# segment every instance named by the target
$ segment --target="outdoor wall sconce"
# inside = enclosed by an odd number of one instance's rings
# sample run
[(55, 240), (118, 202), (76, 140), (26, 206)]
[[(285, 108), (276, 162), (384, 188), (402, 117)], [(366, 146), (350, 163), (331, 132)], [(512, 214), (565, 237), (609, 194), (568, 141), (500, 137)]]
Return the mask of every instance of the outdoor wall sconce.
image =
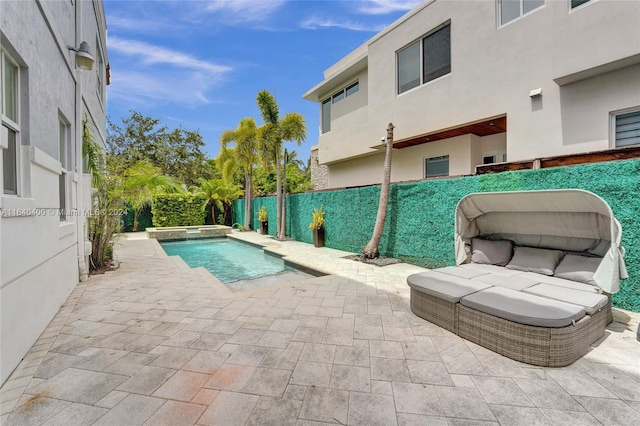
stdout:
[(69, 50), (76, 51), (76, 65), (80, 68), (84, 70), (92, 70), (93, 65), (95, 61), (88, 43), (83, 41), (77, 49), (71, 46), (67, 46)]

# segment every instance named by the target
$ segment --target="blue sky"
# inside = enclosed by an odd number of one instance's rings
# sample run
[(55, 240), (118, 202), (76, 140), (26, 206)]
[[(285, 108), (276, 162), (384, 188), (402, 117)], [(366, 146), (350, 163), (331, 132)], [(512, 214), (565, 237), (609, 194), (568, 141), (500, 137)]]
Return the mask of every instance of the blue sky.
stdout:
[(111, 67), (111, 83), (108, 89), (108, 114), (117, 124), (133, 110), (155, 117), (172, 128), (181, 125), (190, 130), (199, 130), (204, 139), (208, 155), (215, 158), (219, 149), (219, 137), (224, 130), (236, 128), (243, 117), (254, 117), (259, 125), (263, 123), (254, 99), (261, 89), (269, 90), (276, 98), (282, 115), (287, 112), (300, 112), (307, 120), (307, 139), (300, 148), (288, 143), (288, 148), (298, 151), (298, 158), (307, 161), (311, 147), (318, 142), (319, 106), (302, 98), (302, 94), (322, 80), (322, 72), (421, 1), (383, 0), (244, 0), (138, 1), (104, 0), (108, 30), (108, 54)]

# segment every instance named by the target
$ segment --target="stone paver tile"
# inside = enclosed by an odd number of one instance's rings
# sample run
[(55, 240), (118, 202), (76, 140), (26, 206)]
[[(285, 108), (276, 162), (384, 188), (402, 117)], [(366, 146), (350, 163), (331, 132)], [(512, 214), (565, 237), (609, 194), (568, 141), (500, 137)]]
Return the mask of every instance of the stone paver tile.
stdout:
[(404, 354), (401, 342), (395, 342), (374, 340), (370, 340), (370, 357), (387, 358), (404, 359)]
[(168, 401), (157, 410), (145, 423), (145, 425), (152, 426), (177, 426), (175, 425), (185, 426), (194, 425), (200, 417), (206, 408), (205, 406), (175, 401)]
[(352, 392), (349, 399), (348, 421), (347, 424), (352, 425), (377, 425), (384, 426), (397, 424), (396, 415), (393, 396), (367, 393)]
[(209, 331), (210, 333), (225, 334), (233, 335), (236, 332), (245, 324), (241, 321), (229, 321), (221, 320), (211, 327)]
[(353, 391), (364, 392), (371, 392), (370, 368), (352, 366), (334, 365), (332, 371), (330, 385), (331, 388)]
[(114, 390), (98, 401), (93, 405), (100, 407), (110, 409), (114, 407), (130, 394), (126, 392), (116, 391)]
[(337, 346), (334, 359), (334, 364), (348, 365), (364, 367), (369, 367), (369, 355), (370, 353), (368, 345), (360, 347), (356, 346), (352, 347), (344, 346)]
[(291, 349), (285, 349), (271, 348), (262, 360), (260, 364), (261, 367), (289, 370), (293, 370), (299, 358), (301, 352), (299, 350)]
[(225, 364), (218, 368), (214, 375), (211, 378), (205, 385), (205, 387), (221, 390), (232, 391), (240, 391), (245, 385), (255, 370), (255, 367), (241, 365)]
[(412, 382), (448, 386), (454, 386), (454, 383), (442, 362), (408, 360), (406, 362), (408, 367)]
[(383, 327), (384, 337), (385, 341), (413, 342), (417, 340), (416, 339), (411, 328), (409, 327), (404, 328), (398, 327)]
[(611, 425), (630, 426), (640, 424), (640, 413), (632, 408), (623, 401), (615, 399), (598, 398), (590, 397), (576, 396), (575, 399), (592, 415), (599, 421), (606, 425)]
[(448, 426), (447, 418), (443, 417), (429, 416), (416, 414), (398, 413), (397, 416), (397, 422), (398, 426), (421, 426), (425, 425), (434, 426)]
[(250, 345), (254, 344), (260, 340), (265, 333), (265, 330), (245, 329), (240, 329), (235, 332), (231, 338), (229, 338), (228, 343), (237, 344), (241, 344)]
[(23, 426), (40, 425), (52, 418), (73, 404), (70, 402), (47, 397), (42, 394), (34, 395), (23, 395), (19, 400), (12, 412), (7, 416), (7, 425), (16, 425)]
[(150, 364), (153, 366), (176, 369), (180, 369), (197, 354), (200, 352), (196, 349), (192, 349), (173, 347), (163, 347), (167, 349), (155, 360)]
[(148, 365), (156, 359), (158, 355), (143, 354), (133, 353), (129, 353), (104, 369), (103, 372), (131, 376), (139, 372), (144, 366)]
[(127, 397), (95, 423), (94, 426), (102, 426), (125, 425), (130, 426), (141, 425), (155, 413), (165, 402), (166, 400), (147, 396), (131, 394)]
[(126, 377), (98, 372), (69, 368), (37, 386), (33, 390), (34, 394), (40, 394), (55, 398), (73, 402), (92, 404), (98, 401), (127, 379)]
[(536, 407), (541, 408), (545, 408), (558, 409), (572, 411), (584, 411), (584, 409), (577, 401), (555, 382), (551, 380), (542, 380), (514, 378), (514, 380), (518, 386), (527, 396)]
[(552, 425), (539, 409), (531, 407), (526, 407), (507, 405), (499, 405), (491, 404), (490, 407), (501, 426), (518, 426), (524, 424), (534, 426), (550, 426)]
[(317, 315), (321, 308), (320, 306), (306, 305), (300, 304), (293, 310), (293, 315)]
[(250, 395), (238, 393), (222, 391), (213, 401), (197, 422), (198, 424), (207, 425), (214, 425), (237, 426), (245, 425), (259, 399), (257, 395)]
[(252, 366), (258, 366), (261, 362), (269, 350), (268, 348), (253, 346), (239, 345), (231, 354), (231, 356), (227, 359), (226, 363), (231, 364), (236, 364)]
[(444, 412), (443, 408), (432, 385), (426, 385), (410, 383), (396, 382), (392, 383), (393, 394), (396, 406), (397, 413), (404, 413), (421, 414), (433, 416), (443, 416)]
[(356, 326), (354, 332), (354, 337), (358, 339), (380, 340), (380, 341), (384, 340), (384, 334), (382, 326)]
[(299, 385), (291, 385), (291, 384), (287, 386), (283, 398), (287, 399), (298, 400), (302, 401), (306, 393), (307, 387)]
[(533, 404), (519, 388), (512, 379), (480, 376), (470, 376), (479, 391), (487, 403), (492, 404), (508, 405), (529, 407), (533, 407)]
[(594, 380), (621, 399), (636, 401), (640, 401), (640, 376), (636, 379), (630, 376), (615, 370), (609, 370), (605, 372), (587, 372)]
[(602, 424), (597, 419), (587, 412), (566, 411), (564, 410), (549, 409), (539, 408), (540, 412), (542, 412), (552, 425), (590, 426), (599, 426)]
[(349, 392), (345, 391), (324, 388), (310, 387), (307, 391), (300, 412), (299, 418), (309, 420), (322, 422), (346, 424), (347, 419), (349, 396)]
[(312, 328), (319, 329), (324, 329), (327, 325), (329, 319), (325, 317), (307, 316), (303, 316), (300, 321), (300, 327)]
[(299, 359), (303, 361), (309, 361), (327, 363), (331, 363), (333, 362), (336, 349), (335, 345), (318, 344), (310, 343), (306, 343), (302, 352)]
[(201, 350), (186, 363), (182, 368), (184, 370), (192, 371), (209, 374), (213, 374), (220, 366), (224, 364), (229, 357), (231, 353), (223, 352), (216, 352), (204, 350)]
[(287, 370), (281, 370), (269, 368), (265, 368), (257, 367), (243, 388), (242, 392), (246, 393), (276, 397), (282, 397), (287, 387), (287, 385), (291, 376), (291, 372)]
[(504, 377), (517, 378), (515, 377), (524, 378), (531, 378), (522, 364), (503, 356), (493, 353), (489, 355), (475, 353), (475, 356), (490, 376)]
[(101, 371), (127, 355), (129, 352), (120, 350), (99, 348), (90, 348), (78, 354), (84, 358), (84, 360), (74, 365), (75, 368), (97, 371)]
[(352, 346), (354, 333), (353, 329), (337, 329), (327, 326), (323, 338), (322, 343), (325, 344)]
[(593, 379), (592, 377), (585, 373), (560, 370), (550, 370), (546, 373), (571, 395), (606, 398), (616, 398), (616, 396)]
[(153, 396), (161, 398), (183, 401), (187, 402), (191, 400), (210, 378), (209, 375), (200, 373), (185, 371), (178, 371), (172, 376), (152, 394)]
[(116, 390), (139, 394), (150, 395), (177, 371), (176, 370), (158, 367), (149, 366), (145, 366), (119, 386)]
[(187, 331), (204, 332), (209, 332), (212, 327), (218, 322), (217, 320), (205, 319), (200, 319), (202, 318), (197, 319), (189, 318), (194, 320), (185, 326), (183, 330)]
[(269, 331), (286, 332), (293, 333), (300, 324), (300, 320), (296, 319), (275, 319), (272, 323), (268, 329)]
[(166, 346), (187, 347), (198, 340), (204, 333), (199, 332), (189, 331), (180, 330), (171, 335), (172, 336), (163, 341), (161, 345)]
[(324, 334), (322, 329), (311, 328), (305, 327), (298, 327), (292, 337), (292, 341), (302, 342), (321, 343), (323, 338), (323, 334)]
[(56, 375), (66, 369), (84, 360), (84, 358), (79, 356), (71, 355), (60, 353), (50, 352), (45, 357), (37, 369), (33, 377), (37, 378), (48, 379)]
[(271, 331), (267, 330), (259, 340), (257, 344), (260, 346), (275, 348), (286, 348), (291, 340), (293, 336), (293, 332), (285, 332)]
[(476, 386), (473, 380), (472, 381), (472, 376), (464, 375), (451, 374), (450, 376), (453, 381), (455, 386), (458, 387), (476, 388)]
[(74, 403), (52, 418), (43, 424), (43, 426), (83, 426), (92, 424), (108, 412), (108, 409), (82, 404)]
[(211, 389), (201, 388), (191, 401), (191, 403), (203, 405), (207, 406), (216, 398), (220, 391)]
[(146, 334), (163, 323), (159, 321), (139, 320), (134, 320), (135, 323), (123, 331), (130, 333), (142, 334)]
[(371, 383), (371, 391), (372, 393), (388, 395), (393, 395), (392, 383), (388, 381), (384, 381), (372, 380)]
[(299, 361), (296, 366), (291, 377), (290, 383), (300, 385), (322, 387), (328, 387), (330, 382), (330, 376), (332, 368), (332, 364), (303, 361)]
[(162, 323), (162, 324), (150, 331), (148, 334), (167, 337), (172, 337), (178, 332), (182, 330), (185, 326), (185, 324), (177, 323)]
[(432, 341), (429, 339), (414, 343), (415, 342), (403, 342), (402, 347), (404, 354), (405, 359), (409, 360), (432, 361), (441, 361), (440, 356), (435, 346)]
[(411, 380), (410, 376), (405, 360), (384, 358), (374, 358), (370, 358), (371, 367), (371, 378), (375, 380), (394, 381), (410, 382)]
[(229, 339), (229, 335), (223, 334), (207, 333), (203, 333), (199, 338), (189, 344), (188, 347), (192, 349), (196, 349), (216, 351), (220, 349)]
[(452, 417), (476, 420), (496, 421), (495, 417), (489, 407), (485, 402), (477, 389), (453, 387), (436, 386), (435, 390), (441, 403), (447, 417)]
[(247, 426), (256, 425), (254, 426), (271, 425), (296, 425), (299, 412), (302, 404), (302, 400), (285, 399), (268, 397), (262, 396), (256, 405), (247, 423)]

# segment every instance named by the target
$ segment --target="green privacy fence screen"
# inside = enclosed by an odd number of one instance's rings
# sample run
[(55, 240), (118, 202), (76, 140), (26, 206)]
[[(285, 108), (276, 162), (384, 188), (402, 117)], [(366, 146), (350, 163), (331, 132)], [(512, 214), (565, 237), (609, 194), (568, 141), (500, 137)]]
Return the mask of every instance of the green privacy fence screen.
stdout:
[[(640, 232), (640, 159), (535, 170), (529, 170), (396, 184), (392, 185), (386, 222), (379, 252), (385, 256), (421, 258), (426, 267), (454, 265), (454, 213), (457, 202), (465, 195), (476, 192), (507, 191), (576, 188), (590, 191), (602, 197), (610, 206), (623, 228), (623, 244), (626, 249), (625, 258), (630, 278), (621, 282), (621, 291), (612, 297), (615, 306), (640, 313), (640, 244), (636, 240)], [(380, 186), (370, 187), (314, 192), (289, 195), (287, 201), (287, 235), (299, 241), (313, 243), (313, 235), (308, 227), (314, 207), (324, 206), (326, 220), (325, 243), (328, 247), (359, 253), (371, 236), (376, 216)], [(269, 234), (275, 235), (276, 202), (274, 197), (254, 198), (252, 205), (252, 228), (257, 229), (257, 210), (264, 204), (269, 212)], [(234, 222), (243, 223), (244, 213), (244, 200), (237, 200), (234, 205)]]

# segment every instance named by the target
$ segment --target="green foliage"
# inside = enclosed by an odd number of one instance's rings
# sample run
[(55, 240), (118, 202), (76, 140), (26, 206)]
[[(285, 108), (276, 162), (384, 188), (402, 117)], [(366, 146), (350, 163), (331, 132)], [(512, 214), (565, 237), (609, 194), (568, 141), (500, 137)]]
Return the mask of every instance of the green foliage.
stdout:
[(176, 226), (196, 226), (205, 224), (205, 213), (202, 208), (203, 204), (206, 204), (206, 197), (200, 194), (182, 193), (178, 194), (156, 194), (153, 198), (152, 208), (153, 220), (153, 225), (157, 227)]
[[(391, 186), (388, 211), (380, 247), (381, 254), (400, 258), (423, 259), (425, 265), (442, 266), (455, 264), (454, 251), (454, 216), (457, 203), (464, 196), (475, 192), (575, 188), (591, 191), (607, 201), (623, 228), (622, 244), (626, 249), (625, 259), (630, 277), (621, 283), (621, 291), (612, 297), (615, 306), (640, 313), (640, 244), (635, 240), (640, 231), (640, 222), (637, 218), (640, 210), (640, 159), (545, 169), (508, 172), (497, 174), (422, 181)], [(312, 236), (308, 230), (308, 219), (313, 211), (313, 206), (324, 205), (326, 212), (333, 219), (325, 234), (325, 246), (358, 253), (368, 240), (375, 223), (380, 186), (372, 186), (341, 190), (291, 194), (287, 200), (288, 219), (287, 224), (288, 235), (297, 240), (312, 243)], [(265, 204), (271, 215), (275, 208), (275, 197), (254, 198), (254, 218), (259, 207)]]
[(222, 224), (227, 222), (227, 217), (231, 208), (231, 202), (244, 195), (244, 191), (237, 185), (226, 181), (222, 179), (214, 179), (210, 180), (200, 179), (197, 193), (204, 195), (204, 203), (202, 207), (203, 211), (209, 203), (212, 206), (211, 217), (213, 224), (216, 224), (215, 209), (213, 208), (214, 204), (218, 209), (223, 211), (223, 214), (218, 216), (218, 222)]
[(263, 222), (268, 220), (268, 212), (265, 206), (263, 205), (259, 208), (258, 213), (258, 221)]
[(131, 115), (123, 119), (121, 125), (108, 121), (107, 143), (108, 159), (112, 171), (117, 175), (139, 161), (146, 161), (161, 169), (161, 174), (173, 177), (188, 186), (194, 185), (199, 177), (213, 178), (211, 169), (202, 150), (205, 145), (199, 132), (185, 129), (181, 127), (171, 130), (158, 119), (143, 115), (135, 111), (131, 111)]

